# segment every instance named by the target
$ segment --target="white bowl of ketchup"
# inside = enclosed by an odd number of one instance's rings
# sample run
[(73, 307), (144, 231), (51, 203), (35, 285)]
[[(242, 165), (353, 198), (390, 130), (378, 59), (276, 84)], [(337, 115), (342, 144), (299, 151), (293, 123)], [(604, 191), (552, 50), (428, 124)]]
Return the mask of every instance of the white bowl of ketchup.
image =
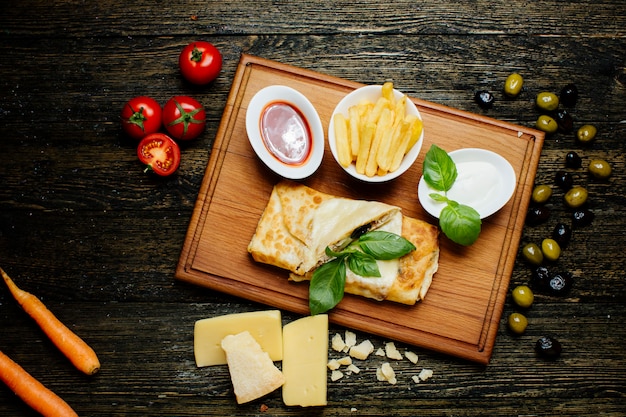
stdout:
[(256, 154), (266, 166), (282, 177), (290, 179), (302, 179), (311, 176), (321, 164), (324, 152), (324, 132), (320, 117), (311, 102), (301, 93), (290, 87), (279, 85), (272, 85), (259, 90), (253, 97), (248, 106), (246, 114), (246, 128), (249, 141)]

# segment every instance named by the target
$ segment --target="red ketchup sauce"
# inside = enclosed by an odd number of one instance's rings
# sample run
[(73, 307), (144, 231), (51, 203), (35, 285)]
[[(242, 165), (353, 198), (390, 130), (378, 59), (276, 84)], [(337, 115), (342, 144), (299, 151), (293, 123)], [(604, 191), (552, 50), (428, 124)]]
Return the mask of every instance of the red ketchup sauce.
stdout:
[(312, 147), (312, 135), (308, 122), (300, 110), (286, 102), (276, 101), (268, 104), (261, 114), (260, 123), (261, 135), (265, 146), (274, 157), (281, 162), (288, 165), (302, 165), (307, 161), (311, 153)]

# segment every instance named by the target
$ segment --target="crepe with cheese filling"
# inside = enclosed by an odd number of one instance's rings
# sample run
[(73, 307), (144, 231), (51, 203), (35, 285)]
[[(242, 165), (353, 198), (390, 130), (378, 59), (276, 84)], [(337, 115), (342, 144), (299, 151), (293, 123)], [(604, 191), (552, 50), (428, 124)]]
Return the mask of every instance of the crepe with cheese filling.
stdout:
[(416, 250), (398, 259), (377, 261), (381, 277), (361, 277), (347, 269), (345, 292), (379, 300), (388, 300), (406, 304), (413, 304), (425, 296), (438, 266), (439, 249), (437, 227), (423, 221), (403, 216), (399, 207), (378, 202), (350, 199), (329, 195), (297, 183), (284, 180), (275, 186), (247, 250), (256, 261), (276, 266), (290, 271), (290, 279), (298, 281), (308, 280), (318, 266), (329, 260), (325, 253), (326, 246), (336, 249), (342, 248), (354, 239), (353, 232), (360, 229), (368, 231), (378, 229), (403, 236), (416, 246)]

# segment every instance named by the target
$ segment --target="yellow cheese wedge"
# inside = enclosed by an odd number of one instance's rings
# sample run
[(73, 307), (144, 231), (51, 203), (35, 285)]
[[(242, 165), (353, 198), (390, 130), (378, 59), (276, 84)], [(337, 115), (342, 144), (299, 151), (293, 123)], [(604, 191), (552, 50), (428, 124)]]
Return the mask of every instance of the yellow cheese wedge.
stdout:
[(259, 344), (263, 350), (268, 353), (273, 362), (282, 360), (283, 354), (282, 327), (281, 315), (279, 310), (267, 310), (269, 311), (250, 312), (225, 315), (196, 321), (194, 328), (194, 352), (196, 363), (198, 367), (217, 365), (223, 365), (227, 363), (225, 354), (221, 346), (221, 342), (226, 336), (248, 331)]
[(322, 406), (327, 404), (327, 376), (328, 346), (329, 342), (328, 333), (328, 316), (322, 314), (302, 318), (287, 324), (283, 327), (283, 356), (282, 369), (285, 380), (282, 390), (284, 404), (290, 406)]

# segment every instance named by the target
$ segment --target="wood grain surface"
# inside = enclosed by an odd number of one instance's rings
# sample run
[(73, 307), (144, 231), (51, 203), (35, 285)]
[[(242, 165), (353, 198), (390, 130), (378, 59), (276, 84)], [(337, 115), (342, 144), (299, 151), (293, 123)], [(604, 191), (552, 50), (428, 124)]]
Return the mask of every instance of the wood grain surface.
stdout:
[[(623, 249), (626, 213), (625, 143), (626, 73), (626, 5), (619, 0), (442, 2), (438, 0), (385, 2), (361, 0), (351, 2), (195, 0), (149, 1), (11, 0), (0, 2), (0, 134), (3, 158), (0, 167), (0, 264), (21, 287), (38, 295), (52, 311), (95, 348), (103, 368), (94, 378), (80, 376), (0, 286), (0, 349), (71, 404), (80, 416), (362, 415), (433, 416), (626, 416), (625, 287), (626, 256)], [(174, 274), (242, 52), (365, 85), (392, 79), (399, 89), (414, 98), (532, 128), (539, 114), (532, 101), (539, 91), (557, 91), (573, 81), (581, 93), (572, 113), (576, 128), (587, 122), (598, 126), (598, 140), (589, 147), (576, 143), (572, 131), (546, 137), (537, 168), (535, 183), (551, 184), (568, 151), (578, 151), (584, 167), (570, 170), (576, 183), (589, 189), (588, 208), (596, 214), (592, 225), (575, 230), (571, 242), (551, 269), (572, 271), (576, 279), (568, 296), (558, 297), (536, 291), (534, 306), (525, 313), (530, 323), (524, 336), (513, 336), (506, 330), (505, 317), (518, 310), (507, 295), (515, 285), (530, 283), (531, 268), (517, 255), (489, 366), (398, 342), (399, 349), (413, 349), (421, 358), (416, 366), (405, 360), (392, 363), (400, 379), (395, 386), (376, 381), (375, 370), (383, 360), (374, 356), (359, 365), (363, 372), (329, 383), (328, 407), (308, 411), (283, 406), (279, 391), (258, 402), (237, 406), (226, 367), (196, 368), (193, 359), (193, 322), (216, 315), (263, 309), (265, 305), (174, 279)], [(175, 94), (189, 94), (207, 106), (208, 127), (199, 140), (183, 145), (183, 160), (177, 175), (165, 180), (144, 175), (135, 155), (136, 143), (122, 135), (118, 115), (125, 101), (136, 95), (150, 95), (163, 104)], [(217, 81), (199, 89), (186, 83), (179, 74), (177, 60), (181, 47), (196, 39), (208, 39), (222, 51), (225, 65)], [(542, 242), (558, 221), (570, 222), (571, 211), (562, 204), (563, 191), (554, 186), (548, 222), (523, 228), (520, 244)], [(552, 362), (535, 357), (533, 343), (545, 333), (556, 336), (564, 346), (560, 360)], [(35, 416), (33, 411), (1, 384), (0, 416)], [(584, 168), (593, 157), (610, 160), (614, 174), (605, 182), (591, 178)], [(525, 87), (513, 101), (500, 94), (505, 77), (515, 70), (524, 76)], [(491, 90), (497, 97), (492, 110), (481, 110), (473, 100), (475, 90)], [(434, 370), (433, 378), (417, 385), (409, 378), (425, 367)], [(389, 339), (358, 330), (358, 340), (369, 338), (378, 349)], [(301, 316), (284, 310), (284, 323)], [(332, 324), (330, 334), (343, 333), (346, 327)]]

